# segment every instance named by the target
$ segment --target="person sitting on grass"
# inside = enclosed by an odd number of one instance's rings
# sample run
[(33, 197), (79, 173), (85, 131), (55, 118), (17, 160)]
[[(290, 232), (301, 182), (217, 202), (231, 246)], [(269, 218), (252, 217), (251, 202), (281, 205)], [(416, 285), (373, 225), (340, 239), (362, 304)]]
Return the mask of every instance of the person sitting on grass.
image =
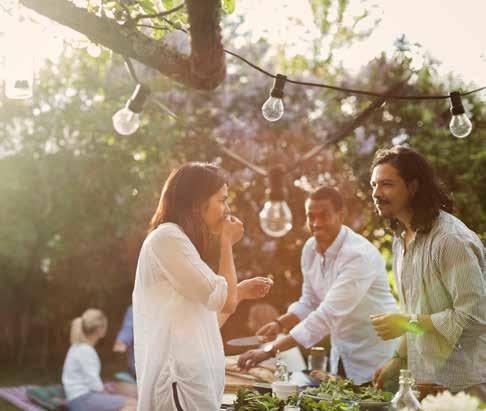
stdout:
[(68, 402), (68, 411), (136, 411), (137, 400), (133, 398), (115, 393), (105, 391), (100, 375), (101, 367), (99, 356), (94, 348), (99, 340), (105, 336), (108, 322), (104, 313), (100, 310), (91, 308), (86, 310), (83, 314), (72, 321), (70, 338), (71, 344), (64, 363), (62, 375), (62, 382)]

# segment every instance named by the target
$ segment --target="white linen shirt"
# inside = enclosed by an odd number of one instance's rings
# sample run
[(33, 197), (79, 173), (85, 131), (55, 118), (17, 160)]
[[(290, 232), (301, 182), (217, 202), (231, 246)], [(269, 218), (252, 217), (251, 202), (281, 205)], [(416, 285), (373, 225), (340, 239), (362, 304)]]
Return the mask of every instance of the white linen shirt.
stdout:
[(176, 381), (179, 400), (184, 410), (199, 411), (217, 411), (221, 405), (224, 389), (224, 353), (217, 315), (224, 305), (227, 297), (227, 283), (224, 277), (215, 274), (201, 258), (194, 245), (178, 225), (165, 222), (149, 234), (144, 242), (139, 257), (133, 294), (135, 362), (137, 377), (139, 411), (176, 411), (171, 385)]
[(79, 397), (92, 391), (103, 391), (104, 387), (100, 377), (101, 367), (100, 359), (94, 347), (87, 343), (72, 344), (68, 351), (63, 367), (62, 378), (62, 382), (66, 395), (67, 400), (71, 401)]
[(369, 316), (389, 312), (398, 312), (396, 302), (391, 292), (383, 259), (377, 249), (365, 238), (343, 225), (337, 237), (323, 255), (317, 251), (315, 238), (311, 237), (304, 246), (301, 259), (301, 268), (303, 276), (302, 295), (300, 299), (289, 307), (288, 312), (297, 316), (302, 321), (290, 331), (290, 335), (300, 344), (307, 348), (311, 347), (330, 334), (332, 343), (330, 358), (331, 372), (337, 374), (339, 357), (341, 358), (347, 377), (359, 384), (371, 381), (374, 372), (390, 358), (396, 348), (398, 340), (383, 341), (377, 335), (372, 326)]

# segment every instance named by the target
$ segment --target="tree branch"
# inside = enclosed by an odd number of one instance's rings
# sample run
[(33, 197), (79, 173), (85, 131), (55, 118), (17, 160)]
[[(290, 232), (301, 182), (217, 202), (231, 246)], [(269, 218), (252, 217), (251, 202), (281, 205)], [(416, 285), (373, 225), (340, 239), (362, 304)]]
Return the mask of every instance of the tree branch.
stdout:
[(185, 4), (183, 3), (169, 10), (154, 14), (148, 15), (139, 15), (132, 19), (136, 22), (143, 19), (147, 18), (149, 19), (154, 18), (158, 18), (166, 16), (178, 11), (183, 8)]
[(286, 172), (292, 172), (302, 164), (314, 157), (325, 148), (340, 141), (348, 136), (357, 128), (366, 121), (369, 116), (370, 116), (387, 101), (386, 95), (396, 93), (409, 81), (410, 75), (404, 80), (400, 81), (392, 85), (386, 93), (381, 97), (377, 98), (365, 109), (349, 122), (343, 125), (321, 144), (316, 146), (303, 155), (293, 164), (287, 168)]
[(168, 47), (161, 41), (150, 38), (133, 27), (118, 24), (113, 20), (103, 16), (98, 16), (65, 0), (20, 0), (22, 5), (62, 25), (67, 26), (87, 36), (90, 40), (127, 57), (132, 58), (158, 71), (166, 76), (191, 88), (207, 90), (215, 89), (225, 79), (226, 71), (220, 25), (220, 5), (219, 0), (188, 0), (186, 3), (189, 16), (192, 51), (190, 56), (183, 55)]

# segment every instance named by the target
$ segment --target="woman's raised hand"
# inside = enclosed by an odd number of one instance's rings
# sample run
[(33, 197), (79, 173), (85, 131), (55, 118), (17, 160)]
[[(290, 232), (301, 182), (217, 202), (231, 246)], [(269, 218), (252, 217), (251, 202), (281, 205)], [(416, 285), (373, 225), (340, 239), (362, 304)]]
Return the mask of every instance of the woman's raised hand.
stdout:
[(255, 299), (262, 298), (266, 296), (270, 290), (274, 282), (271, 279), (263, 277), (256, 277), (250, 279), (244, 280), (238, 283), (238, 293), (240, 300)]
[(242, 222), (237, 218), (228, 214), (225, 219), (222, 226), (221, 234), (221, 238), (222, 242), (225, 241), (229, 241), (233, 245), (240, 241), (243, 236), (244, 232), (244, 227)]

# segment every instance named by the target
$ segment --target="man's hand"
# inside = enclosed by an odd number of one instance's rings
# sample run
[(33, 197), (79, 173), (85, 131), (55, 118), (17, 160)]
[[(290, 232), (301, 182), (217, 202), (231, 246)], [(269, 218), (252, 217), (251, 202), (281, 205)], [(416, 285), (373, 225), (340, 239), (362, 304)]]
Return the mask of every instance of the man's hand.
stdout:
[(268, 353), (260, 349), (253, 349), (255, 350), (250, 350), (239, 356), (238, 362), (238, 366), (243, 370), (247, 370), (257, 365), (261, 362), (271, 357), (271, 353)]
[(273, 280), (263, 277), (256, 277), (242, 281), (237, 285), (238, 291), (239, 301), (250, 299), (255, 299), (265, 297), (268, 293), (273, 285)]
[(373, 379), (373, 384), (376, 388), (383, 389), (385, 381), (397, 380), (399, 376), (401, 366), (401, 362), (399, 358), (392, 358), (382, 367), (377, 370), (374, 374)]
[(127, 346), (123, 341), (117, 340), (116, 340), (114, 345), (113, 347), (113, 351), (116, 352), (122, 353), (126, 352), (128, 347)]
[(265, 337), (262, 339), (265, 343), (266, 342), (272, 341), (276, 339), (280, 330), (280, 325), (275, 321), (273, 321), (268, 323), (259, 329), (256, 333), (257, 336)]
[(409, 325), (409, 316), (403, 314), (397, 313), (387, 313), (371, 316), (370, 317), (372, 324), (378, 336), (384, 340), (394, 339), (401, 336), (408, 331)]

